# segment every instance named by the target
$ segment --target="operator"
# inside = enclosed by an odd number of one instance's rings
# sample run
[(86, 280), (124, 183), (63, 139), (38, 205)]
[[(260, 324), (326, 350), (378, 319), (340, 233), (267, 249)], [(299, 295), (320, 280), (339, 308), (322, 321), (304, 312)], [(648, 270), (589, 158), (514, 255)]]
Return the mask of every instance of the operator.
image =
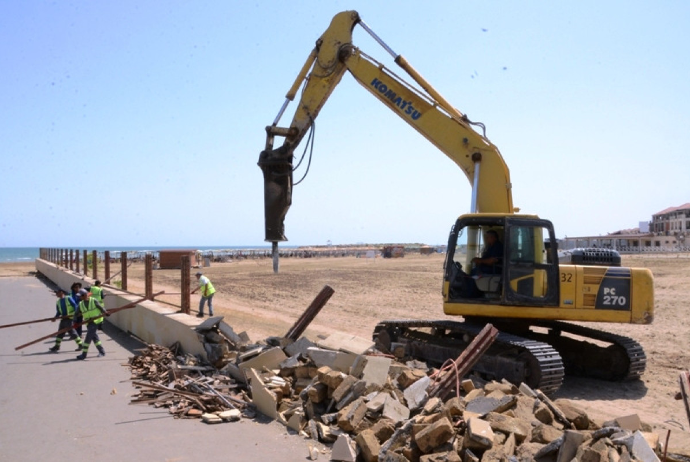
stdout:
[(482, 258), (476, 257), (471, 260), (474, 266), (470, 275), (501, 274), (502, 270), (501, 264), (503, 259), (503, 244), (500, 242), (498, 234), (495, 230), (491, 229), (485, 233), (485, 247), (481, 257)]
[(84, 289), (80, 289), (79, 293), (81, 300), (79, 304), (79, 309), (83, 315), (84, 323), (87, 323), (87, 333), (82, 346), (82, 354), (76, 357), (80, 360), (86, 359), (90, 344), (93, 340), (99, 352), (98, 356), (101, 357), (105, 356), (105, 351), (101, 343), (98, 333), (98, 327), (104, 320), (103, 316), (109, 316), (102, 304), (91, 297), (91, 294)]
[(199, 282), (199, 288), (193, 291), (200, 290), (201, 294), (201, 298), (199, 306), (199, 312), (197, 317), (204, 317), (204, 304), (208, 301), (209, 316), (214, 316), (213, 312), (212, 299), (216, 291), (213, 285), (208, 277), (204, 276), (201, 272), (197, 272), (196, 277)]

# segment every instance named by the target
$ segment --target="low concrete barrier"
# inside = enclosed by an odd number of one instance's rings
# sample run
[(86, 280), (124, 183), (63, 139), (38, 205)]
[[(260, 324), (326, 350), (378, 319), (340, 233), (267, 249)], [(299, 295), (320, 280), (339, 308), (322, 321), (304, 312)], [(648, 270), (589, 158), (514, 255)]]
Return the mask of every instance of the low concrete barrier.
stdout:
[[(184, 352), (206, 357), (205, 349), (194, 328), (200, 324), (202, 320), (176, 311), (172, 308), (157, 303), (153, 301), (144, 301), (139, 303), (133, 308), (114, 313), (106, 320), (126, 332), (133, 334), (148, 343), (157, 344), (168, 347), (175, 342), (179, 342)], [(78, 274), (41, 259), (36, 259), (36, 270), (60, 287), (68, 291), (74, 282), (80, 282), (86, 287), (93, 285), (94, 280), (82, 274)], [(122, 307), (143, 297), (132, 294), (108, 286), (104, 286), (106, 310)]]

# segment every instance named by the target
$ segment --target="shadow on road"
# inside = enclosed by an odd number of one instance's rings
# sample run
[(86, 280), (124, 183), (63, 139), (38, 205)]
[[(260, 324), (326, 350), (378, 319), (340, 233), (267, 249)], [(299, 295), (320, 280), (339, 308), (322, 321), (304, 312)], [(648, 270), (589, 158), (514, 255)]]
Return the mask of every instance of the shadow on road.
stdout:
[(623, 382), (612, 382), (586, 378), (566, 376), (563, 384), (560, 389), (556, 392), (552, 398), (557, 398), (576, 399), (588, 401), (601, 400), (632, 400), (641, 398), (647, 395), (648, 389), (643, 380), (638, 380)]

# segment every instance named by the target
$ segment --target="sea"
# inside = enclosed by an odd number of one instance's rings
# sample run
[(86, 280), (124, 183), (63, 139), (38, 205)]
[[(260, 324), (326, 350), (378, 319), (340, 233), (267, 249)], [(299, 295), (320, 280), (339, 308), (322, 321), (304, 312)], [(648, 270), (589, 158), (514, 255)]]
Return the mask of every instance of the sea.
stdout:
[[(124, 251), (136, 253), (155, 252), (162, 250), (185, 249), (195, 249), (203, 252), (209, 250), (264, 250), (271, 249), (270, 245), (257, 245), (253, 246), (163, 246), (121, 247), (88, 247), (79, 249), (82, 251), (86, 249), (89, 253), (94, 250), (101, 252), (108, 250), (112, 252), (119, 252)], [(0, 247), (0, 263), (17, 262), (32, 261), (39, 257), (39, 247)], [(282, 249), (294, 246), (281, 246)]]

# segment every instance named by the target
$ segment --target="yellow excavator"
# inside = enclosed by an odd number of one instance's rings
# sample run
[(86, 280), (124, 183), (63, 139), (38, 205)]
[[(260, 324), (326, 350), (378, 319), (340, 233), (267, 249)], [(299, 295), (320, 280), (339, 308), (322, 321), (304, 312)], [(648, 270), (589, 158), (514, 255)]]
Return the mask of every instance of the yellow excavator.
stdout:
[[(365, 24), (355, 10), (338, 13), (307, 58), (273, 123), (266, 128), (268, 141), (257, 162), (263, 172), (265, 204), (265, 240), (273, 243), (274, 271), (278, 272), (278, 242), (285, 241), (284, 219), (291, 204), (295, 149), (313, 126), (320, 110), (347, 70), (367, 90), (456, 163), (472, 185), (471, 213), (459, 216), (450, 233), (444, 267), (442, 290), (445, 314), (463, 316), (463, 321), (390, 320), (377, 324), (373, 337), (381, 351), (404, 350), (407, 355), (438, 364), (458, 354), (488, 321), (501, 330), (498, 338), (473, 369), (488, 378), (524, 382), (549, 394), (560, 387), (565, 373), (611, 380), (637, 379), (644, 373), (646, 358), (641, 346), (632, 339), (563, 321), (651, 324), (654, 307), (653, 276), (648, 269), (620, 267), (620, 257), (605, 249), (582, 249), (578, 260), (566, 265), (559, 263), (556, 237), (552, 223), (533, 215), (519, 214), (513, 203), (509, 170), (499, 150), (486, 137), (483, 124), (475, 123), (451, 105), (400, 55), (396, 53)], [(392, 56), (395, 62), (415, 83), (409, 83), (352, 44), (352, 31), (358, 24)], [(289, 127), (278, 127), (279, 120), (301, 87), (301, 96)], [(275, 137), (284, 137), (283, 145), (274, 148)]]

